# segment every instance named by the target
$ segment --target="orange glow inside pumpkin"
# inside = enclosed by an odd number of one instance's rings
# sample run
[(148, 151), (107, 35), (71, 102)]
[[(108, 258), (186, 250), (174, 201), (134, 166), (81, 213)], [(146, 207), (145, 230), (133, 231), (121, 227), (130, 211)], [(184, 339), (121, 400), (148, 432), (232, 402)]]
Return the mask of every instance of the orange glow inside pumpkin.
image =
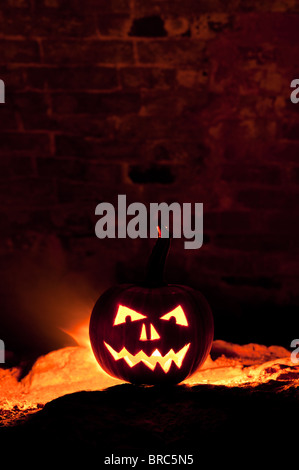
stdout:
[(133, 321), (137, 321), (147, 317), (135, 311), (134, 310), (122, 305), (119, 305), (117, 313), (114, 322), (114, 326), (120, 324), (125, 323), (127, 317), (128, 317)]
[[(126, 322), (126, 318), (129, 317), (131, 321), (136, 321), (141, 320), (148, 317), (130, 308), (123, 305), (119, 305), (115, 319), (113, 325), (115, 326)], [(184, 311), (180, 305), (174, 309), (161, 317), (160, 319), (169, 321), (172, 317), (175, 319), (176, 323), (182, 326), (188, 326), (188, 322)], [(157, 339), (156, 337), (152, 339)]]
[[(131, 368), (142, 362), (153, 371), (158, 363), (159, 363), (166, 374), (171, 367), (172, 361), (180, 368), (187, 352), (191, 343), (187, 344), (176, 353), (175, 353), (173, 349), (169, 350), (167, 354), (163, 356), (157, 348), (149, 357), (145, 352), (141, 350), (137, 354), (133, 355), (124, 347), (118, 352), (110, 345), (104, 341), (106, 347), (116, 361), (124, 359)], [(148, 317), (130, 308), (123, 305), (119, 305), (117, 311), (114, 321), (113, 326), (115, 326), (126, 323), (128, 316), (131, 321), (139, 321)], [(173, 317), (176, 323), (176, 324), (187, 327), (188, 323), (186, 316), (180, 304), (177, 307), (161, 317), (160, 320), (168, 321)], [(160, 339), (160, 336), (153, 324), (149, 324), (150, 334), (147, 330), (145, 323), (142, 323), (141, 331), (139, 339), (141, 341), (151, 341)]]
[(163, 320), (170, 320), (171, 317), (174, 317), (177, 324), (181, 325), (182, 326), (188, 326), (188, 322), (185, 314), (181, 306), (180, 305), (173, 310), (160, 318)]
[(149, 338), (146, 332), (146, 327), (144, 323), (142, 326), (141, 334), (139, 339), (142, 341), (155, 340), (160, 339), (160, 336), (152, 324), (150, 324), (150, 334)]
[(159, 363), (163, 369), (166, 374), (169, 370), (173, 360), (179, 369), (191, 344), (189, 343), (176, 353), (172, 349), (163, 357), (157, 348), (149, 357), (144, 351), (140, 351), (135, 355), (130, 354), (124, 346), (120, 352), (115, 351), (110, 345), (105, 342), (104, 343), (106, 347), (116, 361), (122, 359), (124, 359), (131, 368), (138, 364), (142, 362), (153, 371), (158, 363)]
[[(0, 409), (5, 410), (13, 410), (10, 418), (3, 415), (4, 424), (10, 424), (26, 413), (34, 412), (48, 402), (63, 395), (85, 390), (101, 390), (125, 382), (112, 377), (102, 370), (95, 358), (91, 348), (89, 337), (89, 320), (87, 316), (86, 319), (80, 323), (64, 330), (76, 340), (78, 346), (64, 348), (52, 351), (46, 355), (39, 358), (25, 377), (19, 379), (19, 368), (0, 369)], [(183, 382), (187, 386), (200, 385), (217, 385), (229, 387), (250, 386), (254, 387), (272, 380), (281, 383), (281, 388), (286, 390), (291, 386), (299, 386), (299, 380), (296, 372), (299, 367), (291, 362), (289, 351), (279, 346), (266, 346), (255, 344), (251, 344), (240, 346), (218, 340), (214, 342), (215, 346), (228, 351), (227, 355), (222, 355), (212, 361), (210, 357), (199, 370)], [(145, 358), (149, 364), (160, 356), (158, 350), (151, 359)], [(286, 380), (287, 373), (290, 378)]]

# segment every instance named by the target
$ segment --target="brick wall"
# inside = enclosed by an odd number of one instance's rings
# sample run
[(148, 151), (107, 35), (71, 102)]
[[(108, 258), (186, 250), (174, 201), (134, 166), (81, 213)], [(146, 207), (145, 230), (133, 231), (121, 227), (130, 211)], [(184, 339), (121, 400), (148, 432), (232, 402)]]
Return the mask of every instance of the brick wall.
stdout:
[[(6, 83), (6, 104), (0, 107), (1, 231), (2, 287), (8, 306), (14, 298), (15, 310), (26, 311), (31, 322), (36, 305), (44, 309), (64, 282), (69, 296), (75, 278), (80, 286), (75, 289), (92, 304), (100, 290), (112, 282), (127, 280), (141, 275), (145, 258), (152, 244), (151, 240), (97, 240), (94, 234), (94, 207), (101, 201), (115, 202), (117, 194), (127, 194), (128, 202), (203, 202), (205, 244), (199, 251), (183, 250), (183, 244), (175, 240), (168, 266), (168, 278), (189, 283), (202, 289), (212, 304), (216, 320), (216, 337), (238, 342), (288, 343), (299, 334), (294, 324), (298, 314), (298, 280), (299, 107), (290, 102), (290, 81), (299, 77), (298, 56), (299, 6), (292, 0), (260, 1), (222, 0), (85, 0), (2, 0), (0, 11), (0, 77)], [(62, 292), (59, 300), (50, 302), (54, 325), (60, 318), (65, 324), (70, 310)]]

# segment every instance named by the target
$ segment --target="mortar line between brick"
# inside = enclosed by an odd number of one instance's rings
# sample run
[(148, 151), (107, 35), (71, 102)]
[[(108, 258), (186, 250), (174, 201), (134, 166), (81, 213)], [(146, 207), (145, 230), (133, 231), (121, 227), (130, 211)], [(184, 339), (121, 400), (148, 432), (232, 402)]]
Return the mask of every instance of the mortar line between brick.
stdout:
[[(139, 61), (137, 43), (136, 38), (132, 38), (133, 54), (135, 65), (139, 65)], [(131, 16), (131, 20), (134, 20), (135, 16), (135, 0), (130, 0), (130, 4)]]
[[(94, 64), (95, 67), (108, 68), (125, 68), (139, 66), (137, 67), (150, 68), (155, 68), (172, 69), (178, 65), (175, 64), (168, 64), (155, 62), (151, 63), (147, 62), (140, 62), (137, 64), (129, 62), (119, 63), (103, 63), (99, 62)], [(10, 67), (15, 69), (24, 68), (48, 68), (49, 70), (53, 70), (61, 68), (65, 64), (57, 63), (55, 64), (39, 63), (13, 62), (15, 63), (10, 64)], [(69, 69), (80, 68), (85, 68), (87, 63), (79, 62), (75, 62), (71, 65), (65, 65), (65, 67)], [(195, 70), (197, 70), (195, 65), (189, 66), (188, 64), (188, 68)]]
[(36, 38), (36, 41), (38, 45), (39, 50), (40, 62), (43, 63), (44, 61), (44, 52), (43, 48), (42, 39), (40, 38)]

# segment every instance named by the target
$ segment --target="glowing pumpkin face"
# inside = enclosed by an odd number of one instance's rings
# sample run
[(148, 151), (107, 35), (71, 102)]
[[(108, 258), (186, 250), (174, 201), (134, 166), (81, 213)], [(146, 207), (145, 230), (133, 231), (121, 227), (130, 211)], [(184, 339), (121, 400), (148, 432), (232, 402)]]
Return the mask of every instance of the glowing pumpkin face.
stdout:
[[(157, 330), (157, 320), (155, 319), (156, 329), (153, 323), (147, 321), (148, 317), (133, 310), (123, 305), (119, 305), (114, 325), (118, 325), (127, 322), (126, 328), (130, 328), (130, 323), (136, 321), (142, 322), (139, 339), (139, 341), (145, 342), (150, 342), (150, 347), (147, 354), (143, 349), (143, 344), (140, 345), (140, 349), (136, 354), (132, 354), (124, 346), (119, 353), (113, 348), (108, 343), (104, 342), (106, 347), (116, 361), (123, 359), (132, 368), (141, 362), (147, 367), (153, 371), (158, 364), (167, 374), (171, 367), (172, 361), (179, 369), (190, 346), (190, 342), (176, 352), (172, 348), (165, 354), (161, 352), (163, 344), (161, 337)], [(180, 305), (170, 312), (160, 317), (160, 320), (168, 321), (173, 318), (176, 324), (188, 327), (188, 323), (184, 311)], [(160, 334), (164, 330), (162, 324)]]
[(183, 286), (173, 285), (152, 289), (131, 285), (113, 287), (101, 296), (93, 310), (90, 326), (90, 337), (94, 353), (102, 368), (111, 375), (135, 383), (143, 383), (180, 382), (198, 368), (206, 358), (209, 352), (213, 335), (212, 321), (209, 308), (204, 298), (196, 291)]
[(194, 372), (206, 359), (211, 347), (213, 336), (213, 320), (209, 305), (201, 294), (187, 286), (162, 284), (160, 278), (159, 282), (149, 285), (148, 279), (145, 285), (121, 285), (110, 288), (98, 300), (92, 312), (90, 323), (90, 340), (96, 358), (103, 369), (112, 376), (134, 383), (154, 384), (161, 383), (179, 383)]

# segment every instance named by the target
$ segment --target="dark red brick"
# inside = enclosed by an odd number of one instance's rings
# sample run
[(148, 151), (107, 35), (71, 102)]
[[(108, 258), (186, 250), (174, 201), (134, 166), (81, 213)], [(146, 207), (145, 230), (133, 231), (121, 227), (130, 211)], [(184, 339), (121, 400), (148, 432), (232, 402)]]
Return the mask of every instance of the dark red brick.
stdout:
[[(78, 136), (82, 136), (86, 137), (91, 136), (98, 138), (104, 138), (113, 137), (114, 133), (115, 125), (113, 117), (110, 119), (106, 119), (106, 117), (89, 116), (87, 120), (86, 115), (59, 115), (55, 114), (51, 119), (51, 125), (60, 132), (74, 134)], [(27, 128), (30, 128), (27, 120)], [(39, 123), (34, 123), (32, 124), (36, 125)]]
[(18, 126), (18, 125), (15, 114), (12, 109), (9, 109), (5, 108), (0, 110), (0, 131), (16, 130)]
[(87, 67), (57, 67), (53, 68), (45, 67), (38, 68), (34, 67), (26, 70), (27, 82), (30, 87), (43, 89), (46, 84), (50, 90), (94, 90), (108, 90), (117, 88), (118, 84), (117, 70), (115, 68), (107, 67), (97, 67), (88, 65)]
[(202, 63), (205, 58), (205, 43), (201, 41), (194, 41), (186, 38), (178, 40), (179, 39), (159, 40), (138, 42), (137, 47), (139, 59), (141, 63), (158, 64), (172, 66), (182, 66), (191, 67), (189, 66), (197, 67)]
[(59, 135), (55, 139), (56, 151), (56, 155), (58, 156), (71, 157), (69, 156), (82, 158), (86, 156), (91, 158), (94, 157), (94, 152), (92, 143), (83, 138), (73, 136)]
[(37, 167), (38, 175), (42, 178), (50, 178), (63, 179), (80, 180), (78, 181), (86, 180), (87, 164), (84, 160), (77, 159), (71, 158), (67, 159), (47, 158), (37, 159)]
[(216, 246), (227, 249), (244, 251), (245, 252), (258, 251), (262, 253), (271, 252), (283, 252), (286, 250), (296, 246), (297, 234), (292, 234), (289, 236), (275, 233), (263, 234), (248, 233), (248, 234), (231, 235), (219, 234), (215, 237), (214, 241)]
[(282, 233), (286, 234), (293, 233), (299, 234), (299, 223), (298, 212), (296, 208), (298, 206), (290, 207), (283, 211), (273, 211), (264, 215), (265, 224), (267, 228), (267, 230), (273, 233)]
[[(277, 64), (280, 70), (284, 71), (288, 74), (287, 78), (290, 83), (293, 78), (297, 78), (297, 64), (293, 60), (294, 56), (298, 56), (299, 50), (299, 46), (297, 41), (290, 43), (287, 46), (287, 48), (285, 43), (278, 44), (276, 48)], [(290, 93), (286, 96), (289, 98)], [(291, 81), (290, 79), (291, 76)]]
[(71, 0), (67, 2), (63, 1), (39, 1), (33, 5), (31, 1), (27, 2), (21, 6), (12, 4), (14, 2), (9, 3), (4, 6), (4, 15), (5, 19), (2, 30), (5, 35), (21, 35), (33, 37), (56, 36), (60, 35), (77, 36), (89, 36), (95, 33), (96, 27), (96, 23), (93, 15), (91, 15), (86, 6), (82, 7), (78, 2)]
[(51, 131), (60, 130), (60, 127), (56, 119), (52, 116), (48, 114), (44, 113), (37, 113), (39, 112), (34, 113), (29, 109), (24, 109), (20, 114), (21, 119), (23, 128), (27, 131), (44, 131), (46, 132)]
[(230, 0), (226, 2), (222, 2), (221, 0), (207, 0), (199, 2), (196, 0), (189, 0), (183, 3), (179, 0), (170, 1), (168, 0), (154, 0), (150, 2), (143, 0), (136, 0), (135, 10), (138, 16), (144, 16), (152, 14), (170, 15), (175, 17), (181, 15), (201, 14), (207, 12), (220, 12), (230, 10), (234, 7), (236, 8), (236, 2)]
[(238, 201), (242, 202), (244, 206), (249, 207), (253, 209), (261, 209), (284, 210), (292, 210), (292, 208), (297, 206), (299, 198), (298, 188), (295, 187), (295, 189), (292, 188), (287, 190), (263, 190), (258, 188), (249, 190), (240, 191), (238, 197)]
[[(84, 6), (89, 13), (93, 14), (97, 11), (101, 13), (103, 12), (108, 13), (127, 13), (130, 9), (130, 0), (112, 0), (108, 2), (105, 0), (87, 0), (84, 5)], [(77, 0), (70, 0), (76, 3), (78, 9), (82, 9), (82, 3)]]
[(50, 129), (53, 127), (51, 123), (51, 119), (48, 113), (49, 107), (46, 98), (43, 93), (38, 93), (29, 91), (31, 92), (13, 93), (9, 100), (9, 105), (18, 115), (22, 122), (24, 129), (30, 129), (34, 130), (45, 129)]
[[(50, 206), (49, 209), (41, 208), (30, 208), (28, 216), (28, 222), (27, 226), (33, 231), (37, 233), (53, 233), (53, 223), (51, 215)], [(57, 231), (55, 235), (60, 235)]]
[(107, 179), (105, 185), (98, 182), (74, 182), (64, 180), (66, 181), (57, 181), (57, 187), (58, 199), (60, 203), (81, 204), (90, 203), (90, 211), (94, 212), (96, 205), (101, 201), (110, 201), (113, 193), (115, 192), (112, 188), (113, 180), (108, 183)]
[(291, 44), (296, 43), (297, 33), (299, 25), (299, 19), (297, 14), (292, 14), (281, 12), (277, 12), (254, 13), (250, 15), (238, 15), (238, 23), (236, 24), (237, 30), (243, 31), (242, 32), (243, 37), (247, 36), (247, 42), (249, 37), (250, 37), (252, 43), (253, 41), (257, 43), (270, 41), (280, 43)]
[(233, 211), (226, 211), (222, 212), (210, 212), (204, 213), (204, 230), (209, 232), (222, 233), (242, 233), (250, 231), (253, 227), (254, 223), (254, 217), (250, 211), (235, 212)]
[(27, 176), (31, 177), (35, 176), (35, 168), (33, 158), (28, 157), (15, 157), (11, 159), (8, 160), (10, 160), (10, 164), (11, 170), (14, 176)]
[[(273, 8), (273, 4), (272, 0), (263, 0), (263, 2), (257, 2), (254, 0), (244, 0), (246, 1), (242, 1), (238, 2), (238, 10), (246, 12), (257, 11), (266, 11), (271, 12)], [(296, 3), (290, 2), (279, 2), (277, 5), (277, 10), (275, 10), (281, 12), (288, 11), (298, 11), (298, 7)]]
[(100, 0), (100, 5), (97, 0), (92, 0), (92, 6), (97, 5), (100, 7), (101, 11), (106, 9), (114, 12), (118, 12), (123, 11), (121, 12), (126, 12), (130, 10), (130, 0), (111, 0), (108, 5), (106, 1), (107, 0)]
[(86, 139), (75, 136), (57, 135), (56, 138), (56, 155), (67, 157), (73, 156), (73, 157), (93, 159), (105, 162), (106, 161), (116, 160), (121, 161), (131, 161), (134, 156), (135, 149), (133, 145), (124, 143), (120, 144), (119, 142), (115, 141), (110, 142), (93, 139)]
[(133, 142), (141, 142), (147, 140), (165, 139), (169, 135), (170, 129), (169, 121), (166, 121), (158, 116), (142, 116), (133, 114), (133, 115), (124, 116), (121, 120), (116, 131), (116, 136), (120, 141)]
[[(79, 0), (68, 0), (66, 3), (65, 0), (39, 0), (35, 5), (35, 10), (41, 13), (43, 12), (56, 11), (57, 14), (61, 11), (68, 10), (78, 13), (82, 12), (82, 2)], [(84, 3), (84, 10), (89, 13), (93, 13), (97, 10), (102, 11), (106, 10), (109, 11), (124, 11), (130, 8), (129, 0), (111, 0), (110, 2), (106, 2), (106, 0), (86, 0)]]
[(258, 65), (263, 65), (270, 64), (276, 61), (276, 54), (277, 52), (275, 48), (270, 48), (265, 45), (247, 44), (249, 45), (242, 45), (237, 48), (243, 61), (254, 61)]
[[(0, 179), (3, 180), (11, 179), (12, 180), (19, 176), (34, 176), (35, 174), (32, 159), (25, 157), (10, 157), (2, 156), (0, 159)], [(15, 184), (13, 180), (12, 184)]]
[(8, 95), (12, 94), (14, 90), (20, 91), (27, 86), (26, 75), (23, 68), (18, 66), (10, 65), (0, 65), (0, 75), (1, 79), (5, 82), (6, 86), (6, 94)]
[(0, 155), (27, 155), (46, 156), (50, 154), (50, 144), (49, 135), (42, 133), (20, 133), (13, 132), (9, 133), (2, 133), (1, 138)]
[(8, 8), (14, 8), (17, 10), (30, 10), (32, 5), (30, 0), (3, 0), (3, 9), (5, 10)]
[(229, 285), (236, 286), (248, 286), (255, 287), (261, 289), (277, 289), (281, 288), (281, 283), (273, 276), (270, 277), (260, 276), (251, 277), (247, 276), (243, 276), (237, 275), (239, 276), (223, 276), (221, 280)]
[(82, 93), (62, 94), (58, 93), (52, 94), (53, 107), (53, 111), (60, 114), (85, 114), (106, 115), (104, 116), (115, 115), (120, 116), (133, 113), (138, 113), (141, 106), (140, 94), (131, 92), (124, 93), (116, 92), (114, 93)]
[(212, 249), (209, 251), (201, 254), (195, 262), (199, 270), (204, 268), (206, 273), (214, 273), (220, 275), (221, 277), (226, 276), (250, 276), (254, 279), (258, 276), (264, 276), (278, 272), (278, 262), (276, 257), (271, 252), (263, 253), (259, 252), (258, 257), (258, 263), (256, 257), (251, 254), (250, 250), (241, 252), (237, 250), (218, 250)]
[(54, 182), (50, 180), (43, 180), (39, 178), (18, 178), (13, 181), (3, 183), (0, 187), (0, 191), (2, 204), (6, 205), (9, 207), (23, 207), (28, 208), (28, 206), (37, 207), (46, 207), (51, 204), (55, 203), (56, 199)]
[(299, 150), (299, 142), (289, 141), (277, 141), (273, 146), (272, 144), (268, 150), (272, 160), (279, 162), (298, 162)]
[(55, 230), (61, 233), (69, 235), (70, 233), (75, 235), (78, 234), (88, 234), (86, 233), (94, 234), (94, 227), (95, 225), (92, 219), (92, 215), (94, 215), (90, 213), (90, 207), (87, 203), (86, 206), (82, 205), (76, 210), (72, 207), (68, 207), (65, 205), (61, 206), (57, 206), (56, 210), (53, 210), (51, 214), (51, 225), (55, 227)]
[(210, 96), (208, 93), (201, 91), (180, 89), (180, 91), (175, 92), (171, 91), (167, 92), (163, 90), (151, 90), (143, 92), (142, 107), (144, 115), (163, 116), (169, 118), (170, 115), (173, 118), (177, 116), (188, 123), (188, 125), (192, 126), (193, 122), (198, 119), (201, 111), (210, 104)]
[[(299, 108), (298, 103), (292, 103), (291, 99), (290, 98), (291, 92), (295, 91), (295, 88), (289, 88), (287, 92), (289, 94), (288, 95), (285, 100), (285, 114), (284, 112), (285, 117), (289, 118), (291, 113), (293, 116), (293, 120), (298, 119), (299, 113)], [(296, 95), (298, 99), (299, 94), (298, 94), (296, 90)], [(293, 72), (294, 76), (298, 75), (296, 73), (296, 72)], [(297, 85), (296, 89), (297, 91), (298, 86)]]
[(11, 94), (10, 104), (14, 111), (21, 113), (24, 111), (27, 111), (33, 114), (37, 113), (42, 114), (42, 113), (46, 114), (48, 110), (48, 105), (47, 100), (44, 94), (39, 92), (35, 92), (27, 91), (29, 92), (15, 93)]
[[(202, 142), (204, 131), (200, 124), (200, 115), (195, 116), (191, 116), (186, 113), (179, 116), (168, 115), (166, 120), (165, 111), (161, 114), (154, 114), (150, 116), (141, 116), (133, 115), (125, 117), (122, 119), (117, 130), (117, 136), (121, 139), (128, 139), (131, 141), (143, 141), (144, 139), (155, 140), (160, 139), (165, 140), (169, 138), (169, 136), (175, 136), (175, 142), (187, 142), (187, 145), (191, 145), (195, 146), (197, 142)], [(200, 152), (198, 156), (200, 157)]]
[(288, 122), (283, 125), (282, 130), (281, 136), (283, 139), (287, 139), (293, 141), (299, 141), (299, 123), (297, 122)]
[(237, 198), (238, 202), (245, 207), (253, 209), (270, 209), (274, 210), (278, 208), (283, 209), (286, 204), (286, 198), (289, 196), (285, 194), (287, 193), (277, 190), (271, 189), (263, 189), (253, 187), (249, 189), (240, 190)]
[(52, 37), (56, 39), (57, 36), (66, 37), (86, 37), (93, 36), (96, 31), (96, 23), (93, 17), (82, 14), (83, 13), (77, 15), (70, 10), (58, 13), (49, 9), (41, 14), (34, 13), (30, 12), (16, 11), (16, 9), (11, 9), (5, 13), (5, 20), (3, 23), (2, 30), (5, 36), (20, 36), (36, 38), (45, 37), (51, 38)]
[(103, 185), (107, 185), (107, 183), (111, 182), (113, 186), (120, 187), (123, 181), (123, 169), (121, 165), (116, 163), (111, 163), (103, 164), (103, 162), (94, 161), (89, 163), (87, 170), (87, 175), (86, 173), (87, 180), (92, 182), (96, 182)]
[[(95, 158), (99, 161), (108, 162), (115, 161), (128, 164), (133, 161), (133, 162), (139, 159), (140, 157), (138, 150), (134, 144), (135, 143), (124, 141), (119, 141), (115, 139), (111, 141), (105, 141), (101, 142), (96, 150), (96, 154)], [(113, 187), (111, 187), (111, 188), (113, 192)]]
[(274, 185), (278, 185), (282, 182), (281, 170), (279, 166), (252, 166), (241, 164), (243, 165), (229, 165), (225, 164), (222, 168), (222, 177), (225, 181), (237, 183), (246, 183), (250, 185), (255, 184)]
[(61, 41), (51, 41), (47, 40), (43, 41), (43, 63), (68, 65), (91, 64), (97, 65), (102, 64), (130, 64), (134, 62), (133, 50), (133, 46), (130, 41), (108, 40), (96, 40), (84, 41), (76, 39), (72, 41), (63, 40)]
[(99, 13), (97, 22), (99, 30), (101, 36), (106, 37), (120, 38), (124, 38), (128, 37), (128, 34), (130, 30), (132, 22), (130, 15), (126, 14), (103, 14)]
[(3, 179), (5, 180), (13, 176), (13, 173), (11, 163), (11, 158), (7, 159), (8, 158), (0, 158), (0, 177), (1, 181)]
[(119, 70), (121, 83), (123, 88), (134, 89), (138, 89), (142, 88), (147, 89), (169, 89), (174, 87), (176, 79), (176, 73), (175, 69), (171, 68), (162, 68), (156, 67), (152, 68), (138, 67), (126, 67)]
[(36, 41), (30, 40), (10, 40), (0, 39), (0, 63), (5, 65), (13, 63), (40, 63), (40, 58), (39, 47)]
[(299, 167), (296, 167), (292, 169), (291, 174), (291, 179), (294, 183), (298, 185), (299, 183)]
[(291, 187), (291, 189), (290, 190), (286, 192), (286, 194), (284, 198), (285, 203), (284, 208), (287, 210), (292, 210), (292, 208), (297, 207), (299, 199), (299, 193), (298, 188), (296, 185), (295, 187)]

